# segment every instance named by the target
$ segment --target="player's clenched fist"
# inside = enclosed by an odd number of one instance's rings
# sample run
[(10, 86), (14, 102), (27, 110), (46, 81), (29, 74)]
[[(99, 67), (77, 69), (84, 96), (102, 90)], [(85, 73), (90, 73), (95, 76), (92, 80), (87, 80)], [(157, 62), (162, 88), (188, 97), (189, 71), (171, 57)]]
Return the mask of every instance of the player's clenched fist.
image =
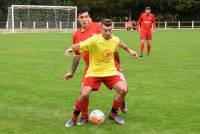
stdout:
[(63, 79), (66, 80), (68, 80), (72, 78), (74, 74), (72, 72), (68, 72), (70, 73), (65, 74)]
[(138, 54), (134, 51), (130, 49), (129, 50), (129, 54), (135, 58), (139, 57), (138, 56)]
[(65, 55), (67, 57), (69, 57), (71, 55), (69, 54), (73, 52), (72, 48), (68, 48), (65, 52), (64, 56)]

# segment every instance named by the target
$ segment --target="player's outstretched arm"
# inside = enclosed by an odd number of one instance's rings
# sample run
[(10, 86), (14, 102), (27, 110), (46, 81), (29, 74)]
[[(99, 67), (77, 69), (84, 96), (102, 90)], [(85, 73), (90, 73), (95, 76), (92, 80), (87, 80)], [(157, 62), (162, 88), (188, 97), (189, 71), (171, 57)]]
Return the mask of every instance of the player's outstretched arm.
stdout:
[(82, 56), (78, 55), (75, 55), (73, 59), (72, 66), (71, 65), (71, 70), (67, 73), (64, 75), (64, 80), (68, 80), (72, 78), (74, 75), (79, 64), (80, 58)]
[(137, 23), (136, 30), (137, 33), (140, 29), (140, 28), (142, 21), (142, 15), (141, 15)]
[(129, 48), (127, 46), (124, 42), (120, 41), (119, 46), (121, 48), (124, 50), (130, 55), (135, 58), (139, 57), (138, 56), (138, 54), (136, 52)]
[(74, 45), (66, 50), (64, 55), (67, 57), (68, 57), (71, 55), (69, 54), (73, 52), (78, 53), (80, 48), (79, 44), (74, 44)]
[[(64, 80), (68, 80), (72, 78), (75, 73), (76, 70), (79, 63), (80, 59), (81, 56), (79, 55), (75, 55), (73, 59), (73, 64), (72, 62), (71, 70), (69, 72), (64, 75)], [(65, 55), (68, 55), (68, 52), (70, 54), (72, 52), (78, 52), (79, 50), (79, 45), (77, 44), (73, 45), (72, 47), (67, 49), (65, 53)]]
[(153, 32), (156, 32), (156, 26), (155, 21), (155, 17), (153, 16), (152, 26), (153, 30)]

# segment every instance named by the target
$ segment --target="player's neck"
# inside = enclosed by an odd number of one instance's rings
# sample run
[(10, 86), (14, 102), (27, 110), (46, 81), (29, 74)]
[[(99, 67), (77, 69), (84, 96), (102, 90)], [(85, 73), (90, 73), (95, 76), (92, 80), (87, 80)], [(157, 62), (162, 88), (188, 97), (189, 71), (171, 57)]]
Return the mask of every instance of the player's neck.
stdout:
[(87, 27), (80, 27), (80, 31), (83, 32), (84, 32), (89, 28), (89, 24)]
[(151, 15), (149, 14), (151, 13), (146, 13), (147, 16)]
[(108, 37), (107, 37), (102, 34), (103, 38), (106, 40), (110, 40), (112, 37), (112, 35)]

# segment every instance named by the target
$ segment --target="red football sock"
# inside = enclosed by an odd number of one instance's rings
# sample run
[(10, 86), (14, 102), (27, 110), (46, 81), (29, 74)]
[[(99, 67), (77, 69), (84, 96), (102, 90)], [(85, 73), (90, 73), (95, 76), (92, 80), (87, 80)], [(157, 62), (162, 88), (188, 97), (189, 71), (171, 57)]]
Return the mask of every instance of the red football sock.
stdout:
[(77, 121), (79, 115), (82, 108), (82, 102), (78, 100), (77, 100), (75, 104), (75, 106), (72, 118), (73, 121)]
[(147, 55), (150, 55), (151, 45), (149, 43), (147, 46)]
[(86, 119), (87, 117), (88, 119), (88, 109), (89, 101), (89, 97), (85, 99), (83, 103), (82, 112), (82, 118)]
[(142, 44), (140, 44), (140, 48), (141, 54), (143, 54), (144, 48), (144, 43)]
[(122, 101), (118, 101), (114, 100), (111, 112), (113, 114), (117, 114), (118, 109), (120, 108), (123, 102)]

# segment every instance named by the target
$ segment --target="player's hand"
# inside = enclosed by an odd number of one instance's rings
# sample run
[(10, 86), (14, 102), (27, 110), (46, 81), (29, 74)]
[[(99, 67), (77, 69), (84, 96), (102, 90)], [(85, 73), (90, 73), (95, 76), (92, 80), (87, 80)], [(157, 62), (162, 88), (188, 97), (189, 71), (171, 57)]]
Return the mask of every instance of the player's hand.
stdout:
[(152, 30), (154, 34), (156, 31), (155, 29)]
[(68, 72), (68, 73), (64, 75), (63, 79), (66, 80), (68, 80), (72, 78), (74, 74), (72, 72)]
[(130, 49), (129, 52), (130, 55), (136, 59), (137, 57), (138, 59), (138, 54), (134, 51)]
[(67, 57), (69, 57), (71, 55), (69, 54), (73, 52), (74, 51), (70, 48), (68, 48), (65, 52), (64, 56), (65, 55)]
[(136, 28), (136, 30), (134, 31), (139, 32), (140, 30), (140, 28)]

